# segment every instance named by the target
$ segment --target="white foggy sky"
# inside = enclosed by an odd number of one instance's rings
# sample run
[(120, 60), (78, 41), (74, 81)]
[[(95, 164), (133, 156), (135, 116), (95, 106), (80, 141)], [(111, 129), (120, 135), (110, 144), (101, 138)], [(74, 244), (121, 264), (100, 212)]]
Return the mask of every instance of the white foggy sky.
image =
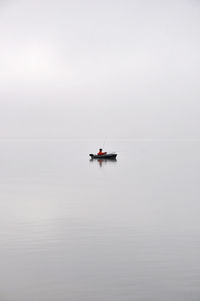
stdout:
[(200, 139), (199, 129), (200, 125), (199, 115), (200, 41), (200, 2), (196, 0), (152, 1), (142, 0), (104, 1), (25, 0), (0, 0), (0, 134), (0, 138), (37, 137), (99, 137), (147, 139)]

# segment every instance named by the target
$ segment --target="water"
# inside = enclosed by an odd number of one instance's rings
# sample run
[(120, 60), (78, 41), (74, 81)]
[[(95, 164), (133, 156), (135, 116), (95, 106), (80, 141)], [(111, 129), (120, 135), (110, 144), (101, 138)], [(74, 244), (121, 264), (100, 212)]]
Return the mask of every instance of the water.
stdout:
[(126, 301), (138, 300), (143, 301), (186, 301), (200, 300), (200, 263), (199, 259), (200, 249), (200, 221), (199, 217), (200, 207), (199, 197), (200, 193), (199, 179), (200, 173), (200, 142), (190, 141), (108, 141), (106, 147), (110, 151), (117, 151), (119, 155), (116, 162), (102, 161), (90, 161), (88, 154), (97, 150), (100, 141), (50, 140), (25, 140), (0, 140), (0, 267), (0, 301), (7, 301)]

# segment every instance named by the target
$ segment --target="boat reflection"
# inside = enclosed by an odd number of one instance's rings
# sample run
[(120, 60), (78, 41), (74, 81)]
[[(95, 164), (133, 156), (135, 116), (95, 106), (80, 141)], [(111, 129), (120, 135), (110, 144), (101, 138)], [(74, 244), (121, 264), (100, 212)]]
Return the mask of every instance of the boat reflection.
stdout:
[(113, 159), (109, 158), (111, 159), (106, 158), (108, 159), (90, 159), (90, 162), (93, 163), (97, 162), (99, 165), (99, 167), (101, 167), (107, 164), (113, 164), (117, 162), (117, 159), (115, 158), (111, 158)]

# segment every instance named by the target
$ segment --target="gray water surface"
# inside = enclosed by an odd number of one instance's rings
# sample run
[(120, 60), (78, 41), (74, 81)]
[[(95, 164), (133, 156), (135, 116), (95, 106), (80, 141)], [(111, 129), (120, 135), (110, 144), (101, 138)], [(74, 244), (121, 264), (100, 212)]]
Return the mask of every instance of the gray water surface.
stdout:
[(97, 151), (100, 142), (92, 140), (83, 141), (69, 140), (36, 140), (0, 140), (0, 301), (130, 301), (135, 300), (148, 301), (187, 301), (200, 300), (200, 220), (199, 216), (200, 208), (199, 196), (200, 192), (199, 180), (200, 176), (200, 141), (108, 141), (105, 150), (119, 152), (117, 161), (90, 161), (88, 154)]

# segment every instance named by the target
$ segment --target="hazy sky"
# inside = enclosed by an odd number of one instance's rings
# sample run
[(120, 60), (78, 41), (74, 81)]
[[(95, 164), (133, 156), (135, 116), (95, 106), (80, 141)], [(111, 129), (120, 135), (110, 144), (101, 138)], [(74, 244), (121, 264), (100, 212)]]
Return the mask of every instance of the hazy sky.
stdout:
[(200, 75), (200, 1), (194, 0), (151, 0), (103, 0), (99, 1), (85, 0), (0, 0), (0, 137), (96, 137), (154, 139), (199, 139), (200, 120), (199, 115), (200, 105), (199, 101), (200, 95), (199, 83)]

